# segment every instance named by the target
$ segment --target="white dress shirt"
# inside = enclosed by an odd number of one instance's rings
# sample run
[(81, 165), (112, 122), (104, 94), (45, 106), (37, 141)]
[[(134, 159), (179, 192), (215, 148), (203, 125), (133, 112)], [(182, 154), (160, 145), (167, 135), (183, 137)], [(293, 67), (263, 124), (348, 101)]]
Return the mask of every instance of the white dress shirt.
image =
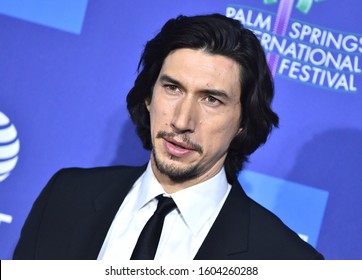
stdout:
[(169, 213), (165, 219), (155, 259), (182, 260), (186, 260), (194, 258), (221, 209), (231, 188), (227, 181), (224, 169), (208, 180), (201, 183), (169, 195), (165, 194), (164, 190), (156, 178), (149, 163), (146, 170), (134, 184), (132, 188), (125, 198), (114, 219), (108, 232), (97, 259), (110, 260), (129, 260), (143, 227), (154, 212), (157, 206), (157, 199), (154, 198), (160, 194), (172, 197), (178, 207)]

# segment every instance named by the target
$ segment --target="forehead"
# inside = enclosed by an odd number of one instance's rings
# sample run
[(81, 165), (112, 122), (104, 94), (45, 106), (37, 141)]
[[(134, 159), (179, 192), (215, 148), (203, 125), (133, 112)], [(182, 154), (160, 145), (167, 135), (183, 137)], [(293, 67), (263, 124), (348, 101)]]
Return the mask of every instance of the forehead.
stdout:
[(160, 76), (165, 75), (170, 76), (186, 86), (202, 87), (219, 89), (231, 94), (240, 96), (240, 67), (238, 63), (231, 58), (221, 55), (211, 54), (205, 51), (184, 48), (186, 49), (178, 49), (170, 53), (166, 58), (160, 72)]

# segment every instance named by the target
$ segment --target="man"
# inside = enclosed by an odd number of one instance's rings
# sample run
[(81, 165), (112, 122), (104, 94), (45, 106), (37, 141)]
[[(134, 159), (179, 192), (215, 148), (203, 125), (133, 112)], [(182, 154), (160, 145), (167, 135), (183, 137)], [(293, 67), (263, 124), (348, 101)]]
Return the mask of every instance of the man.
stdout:
[[(141, 57), (138, 76), (127, 98), (128, 109), (145, 148), (152, 150), (149, 163), (143, 167), (113, 167), (86, 169), (66, 169), (59, 172), (52, 178), (35, 203), (23, 228), (21, 237), (14, 253), (14, 259), (323, 259), (322, 255), (302, 240), (273, 214), (246, 196), (237, 180), (237, 175), (250, 154), (265, 142), (273, 127), (278, 125), (278, 117), (272, 110), (273, 84), (262, 47), (252, 32), (246, 29), (238, 22), (218, 14), (188, 17), (182, 16), (169, 20), (156, 37), (148, 42)], [(159, 206), (166, 196), (172, 198), (167, 211), (160, 221)], [(151, 237), (143, 237), (149, 233), (153, 220), (157, 218), (159, 237), (152, 231)], [(149, 243), (155, 243), (151, 256), (142, 251), (149, 247)]]

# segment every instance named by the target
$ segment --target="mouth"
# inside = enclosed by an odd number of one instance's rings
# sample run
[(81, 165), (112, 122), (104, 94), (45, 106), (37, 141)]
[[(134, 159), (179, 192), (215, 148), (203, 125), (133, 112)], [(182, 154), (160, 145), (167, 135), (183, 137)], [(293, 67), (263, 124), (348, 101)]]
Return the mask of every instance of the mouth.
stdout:
[(189, 150), (195, 150), (195, 147), (194, 149), (193, 145), (185, 143), (184, 141), (179, 141), (173, 138), (171, 138), (165, 137), (164, 140), (179, 148)]
[(160, 131), (156, 134), (156, 138), (161, 139), (162, 139), (163, 143), (165, 149), (168, 154), (174, 157), (181, 157), (186, 156), (195, 152), (202, 154), (203, 151), (200, 145), (197, 144), (192, 142), (187, 136), (188, 135), (179, 135), (172, 132)]
[(187, 144), (183, 142), (178, 141), (174, 139), (163, 138), (166, 151), (171, 155), (176, 157), (180, 157), (188, 155), (194, 152), (195, 150), (192, 146)]

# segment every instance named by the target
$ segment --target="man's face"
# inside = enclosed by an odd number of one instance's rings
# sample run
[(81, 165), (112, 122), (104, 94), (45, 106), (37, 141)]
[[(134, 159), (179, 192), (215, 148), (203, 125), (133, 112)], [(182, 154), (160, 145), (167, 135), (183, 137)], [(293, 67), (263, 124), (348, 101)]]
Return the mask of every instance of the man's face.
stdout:
[(178, 49), (167, 56), (154, 86), (152, 100), (146, 101), (147, 108), (150, 113), (151, 135), (153, 147), (151, 158), (152, 168), (158, 180), (162, 183), (171, 184), (178, 184), (180, 189), (203, 181), (215, 175), (222, 167), (226, 157), (229, 144), (238, 132), (241, 118), (240, 91), (240, 67), (236, 62), (225, 56), (209, 54), (201, 50), (183, 49)]

